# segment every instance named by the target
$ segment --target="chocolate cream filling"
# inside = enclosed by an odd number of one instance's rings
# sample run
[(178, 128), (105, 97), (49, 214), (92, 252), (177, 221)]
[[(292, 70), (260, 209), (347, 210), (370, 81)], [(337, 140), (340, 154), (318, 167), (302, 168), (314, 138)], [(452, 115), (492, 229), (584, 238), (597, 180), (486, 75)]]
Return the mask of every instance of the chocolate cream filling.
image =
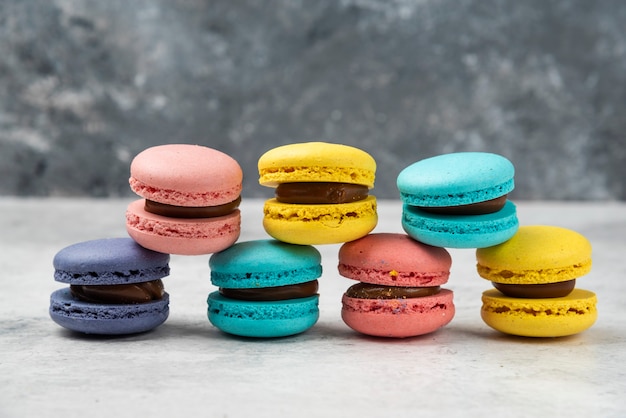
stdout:
[(300, 182), (298, 183), (281, 183), (275, 190), (275, 194), (276, 200), (283, 203), (300, 204), (337, 204), (354, 202), (367, 198), (369, 190), (367, 186), (363, 185), (346, 183), (320, 182)]
[(147, 282), (117, 285), (71, 285), (70, 289), (72, 296), (79, 300), (92, 303), (115, 304), (137, 304), (150, 302), (156, 300), (160, 300), (164, 294), (164, 287), (161, 279)]
[(477, 215), (494, 213), (502, 209), (506, 203), (507, 199), (507, 195), (504, 195), (497, 198), (481, 202), (463, 205), (455, 206), (431, 207), (417, 207), (425, 212), (449, 215)]
[(517, 298), (531, 298), (535, 299), (564, 297), (571, 293), (575, 286), (576, 279), (557, 283), (539, 284), (507, 284), (492, 282), (493, 286), (502, 293), (507, 296)]
[(171, 205), (157, 202), (146, 199), (145, 202), (145, 210), (148, 212), (159, 215), (174, 218), (208, 218), (228, 215), (238, 208), (241, 202), (241, 197), (238, 197), (236, 200), (222, 205), (201, 207), (188, 207)]
[(241, 300), (258, 301), (272, 301), (303, 298), (317, 294), (318, 288), (318, 280), (298, 284), (272, 287), (236, 289), (228, 288), (220, 288), (218, 292), (225, 297)]
[(359, 283), (349, 287), (344, 294), (349, 297), (361, 299), (399, 299), (417, 298), (429, 296), (437, 294), (440, 290), (440, 286), (424, 287), (410, 287), (388, 286), (364, 283)]

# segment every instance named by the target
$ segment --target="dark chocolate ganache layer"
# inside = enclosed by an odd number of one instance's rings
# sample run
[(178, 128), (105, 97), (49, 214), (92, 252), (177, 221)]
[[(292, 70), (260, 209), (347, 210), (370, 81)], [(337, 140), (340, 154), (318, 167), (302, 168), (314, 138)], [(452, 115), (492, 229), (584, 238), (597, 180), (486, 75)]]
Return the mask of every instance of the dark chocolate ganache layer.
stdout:
[(541, 284), (506, 284), (493, 282), (493, 286), (502, 293), (507, 296), (518, 298), (531, 298), (535, 299), (564, 297), (571, 293), (575, 286), (576, 279), (557, 283)]
[(440, 286), (424, 287), (410, 287), (388, 286), (364, 283), (359, 283), (349, 287), (344, 294), (349, 297), (363, 299), (397, 299), (416, 298), (434, 295), (440, 292)]
[(419, 207), (419, 209), (427, 212), (451, 215), (476, 215), (494, 213), (502, 209), (507, 201), (507, 195), (504, 195), (497, 198), (482, 202), (479, 202), (471, 204), (455, 206), (433, 207)]
[(219, 289), (220, 294), (226, 297), (239, 300), (260, 301), (272, 301), (303, 298), (317, 294), (318, 288), (318, 280), (298, 284), (272, 287), (236, 289), (222, 288)]
[(345, 183), (319, 182), (304, 182), (300, 183), (283, 183), (278, 186), (275, 191), (276, 200), (283, 203), (302, 204), (333, 204), (348, 203), (362, 200), (368, 197), (369, 190), (367, 186), (355, 184)]
[(159, 215), (174, 218), (207, 218), (223, 216), (230, 214), (239, 207), (241, 200), (239, 196), (236, 200), (222, 205), (201, 207), (187, 207), (164, 204), (146, 199), (145, 204), (145, 210), (148, 212)]
[(161, 299), (164, 294), (164, 287), (161, 279), (147, 282), (117, 285), (71, 285), (70, 289), (72, 296), (79, 300), (92, 303), (115, 304), (139, 304)]

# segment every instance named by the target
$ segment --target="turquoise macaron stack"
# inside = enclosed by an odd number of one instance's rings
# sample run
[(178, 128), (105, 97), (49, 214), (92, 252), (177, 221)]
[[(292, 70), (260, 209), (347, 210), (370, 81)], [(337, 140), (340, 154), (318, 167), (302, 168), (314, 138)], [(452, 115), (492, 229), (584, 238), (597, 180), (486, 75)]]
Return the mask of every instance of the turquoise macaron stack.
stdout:
[(480, 152), (460, 152), (440, 155), (418, 161), (402, 170), (397, 178), (397, 185), (403, 203), (402, 226), (409, 236), (420, 242), (434, 246), (454, 248), (483, 248), (499, 244), (510, 239), (518, 229), (519, 225), (514, 204), (506, 197), (514, 188), (514, 166), (507, 158), (496, 154)]
[(265, 338), (289, 336), (306, 331), (316, 323), (319, 317), (319, 300), (317, 279), (322, 275), (321, 255), (314, 247), (307, 245), (297, 245), (269, 239), (243, 242), (238, 243), (221, 252), (213, 254), (210, 258), (211, 282), (220, 289), (210, 293), (207, 300), (209, 321), (217, 328), (226, 333), (240, 336)]

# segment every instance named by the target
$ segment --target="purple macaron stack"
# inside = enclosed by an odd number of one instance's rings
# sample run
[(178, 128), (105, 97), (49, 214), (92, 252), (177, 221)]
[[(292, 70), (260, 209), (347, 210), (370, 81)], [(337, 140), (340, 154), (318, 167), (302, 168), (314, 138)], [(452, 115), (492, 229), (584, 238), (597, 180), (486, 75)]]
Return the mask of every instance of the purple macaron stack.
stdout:
[(169, 275), (169, 254), (164, 254), (143, 248), (130, 238), (110, 238), (83, 242), (66, 247), (57, 253), (53, 260), (55, 281), (71, 285), (53, 292), (50, 298), (49, 314), (56, 323), (68, 329), (88, 334), (119, 335), (143, 332), (151, 330), (162, 324), (167, 319), (169, 312), (169, 295), (164, 291), (163, 284), (160, 279)]

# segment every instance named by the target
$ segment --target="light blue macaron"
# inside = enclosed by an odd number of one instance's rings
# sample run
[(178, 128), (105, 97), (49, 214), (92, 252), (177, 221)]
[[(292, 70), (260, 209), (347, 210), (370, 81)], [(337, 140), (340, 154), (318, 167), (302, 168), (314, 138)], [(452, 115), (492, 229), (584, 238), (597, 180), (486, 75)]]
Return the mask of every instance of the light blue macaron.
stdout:
[[(506, 195), (514, 189), (514, 166), (507, 158), (493, 153), (475, 152), (461, 152), (436, 156), (419, 161), (402, 170), (397, 179), (397, 185), (403, 205), (402, 226), (409, 236), (423, 243), (435, 246), (454, 248), (481, 248), (499, 244), (511, 238), (519, 227), (515, 205), (506, 199)], [(490, 201), (499, 203), (485, 210), (485, 205), (478, 205), (482, 209), (478, 212), (475, 205)], [(474, 205), (473, 212), (464, 205)]]
[(235, 335), (249, 337), (267, 338), (288, 336), (301, 333), (309, 329), (316, 323), (319, 317), (319, 310), (318, 305), (319, 299), (317, 295), (305, 298), (274, 301), (245, 301), (224, 297), (217, 291), (211, 293), (208, 298), (208, 318), (214, 326), (224, 332)]
[(502, 209), (497, 212), (479, 215), (446, 215), (430, 213), (408, 205), (404, 205), (402, 216), (402, 227), (413, 239), (432, 246), (452, 248), (483, 248), (499, 244), (509, 240), (515, 234), (519, 227), (519, 223), (516, 214), (516, 207), (511, 201), (507, 201)]
[(242, 241), (223, 251), (213, 254), (208, 261), (211, 272), (211, 282), (216, 286), (226, 288), (251, 288), (281, 286), (302, 283), (314, 280), (321, 276), (322, 271), (320, 254), (313, 246), (288, 244), (277, 240)]
[[(212, 255), (209, 260), (209, 266), (211, 270), (211, 282), (221, 289), (252, 289), (272, 292), (271, 288), (300, 284), (316, 280), (322, 274), (321, 255), (313, 246), (289, 244), (275, 240), (259, 240), (238, 243), (223, 251)], [(319, 317), (318, 298), (317, 294), (283, 300), (249, 300), (224, 296), (219, 290), (208, 295), (208, 320), (221, 331), (235, 335), (249, 337), (282, 337), (296, 334), (306, 331), (316, 323)]]
[(413, 206), (424, 207), (438, 207), (463, 205), (486, 201), (505, 195), (512, 191), (514, 187), (514, 165), (506, 158), (496, 154), (480, 152), (461, 152), (441, 155), (421, 160), (403, 169), (397, 177), (397, 185), (403, 203)]

